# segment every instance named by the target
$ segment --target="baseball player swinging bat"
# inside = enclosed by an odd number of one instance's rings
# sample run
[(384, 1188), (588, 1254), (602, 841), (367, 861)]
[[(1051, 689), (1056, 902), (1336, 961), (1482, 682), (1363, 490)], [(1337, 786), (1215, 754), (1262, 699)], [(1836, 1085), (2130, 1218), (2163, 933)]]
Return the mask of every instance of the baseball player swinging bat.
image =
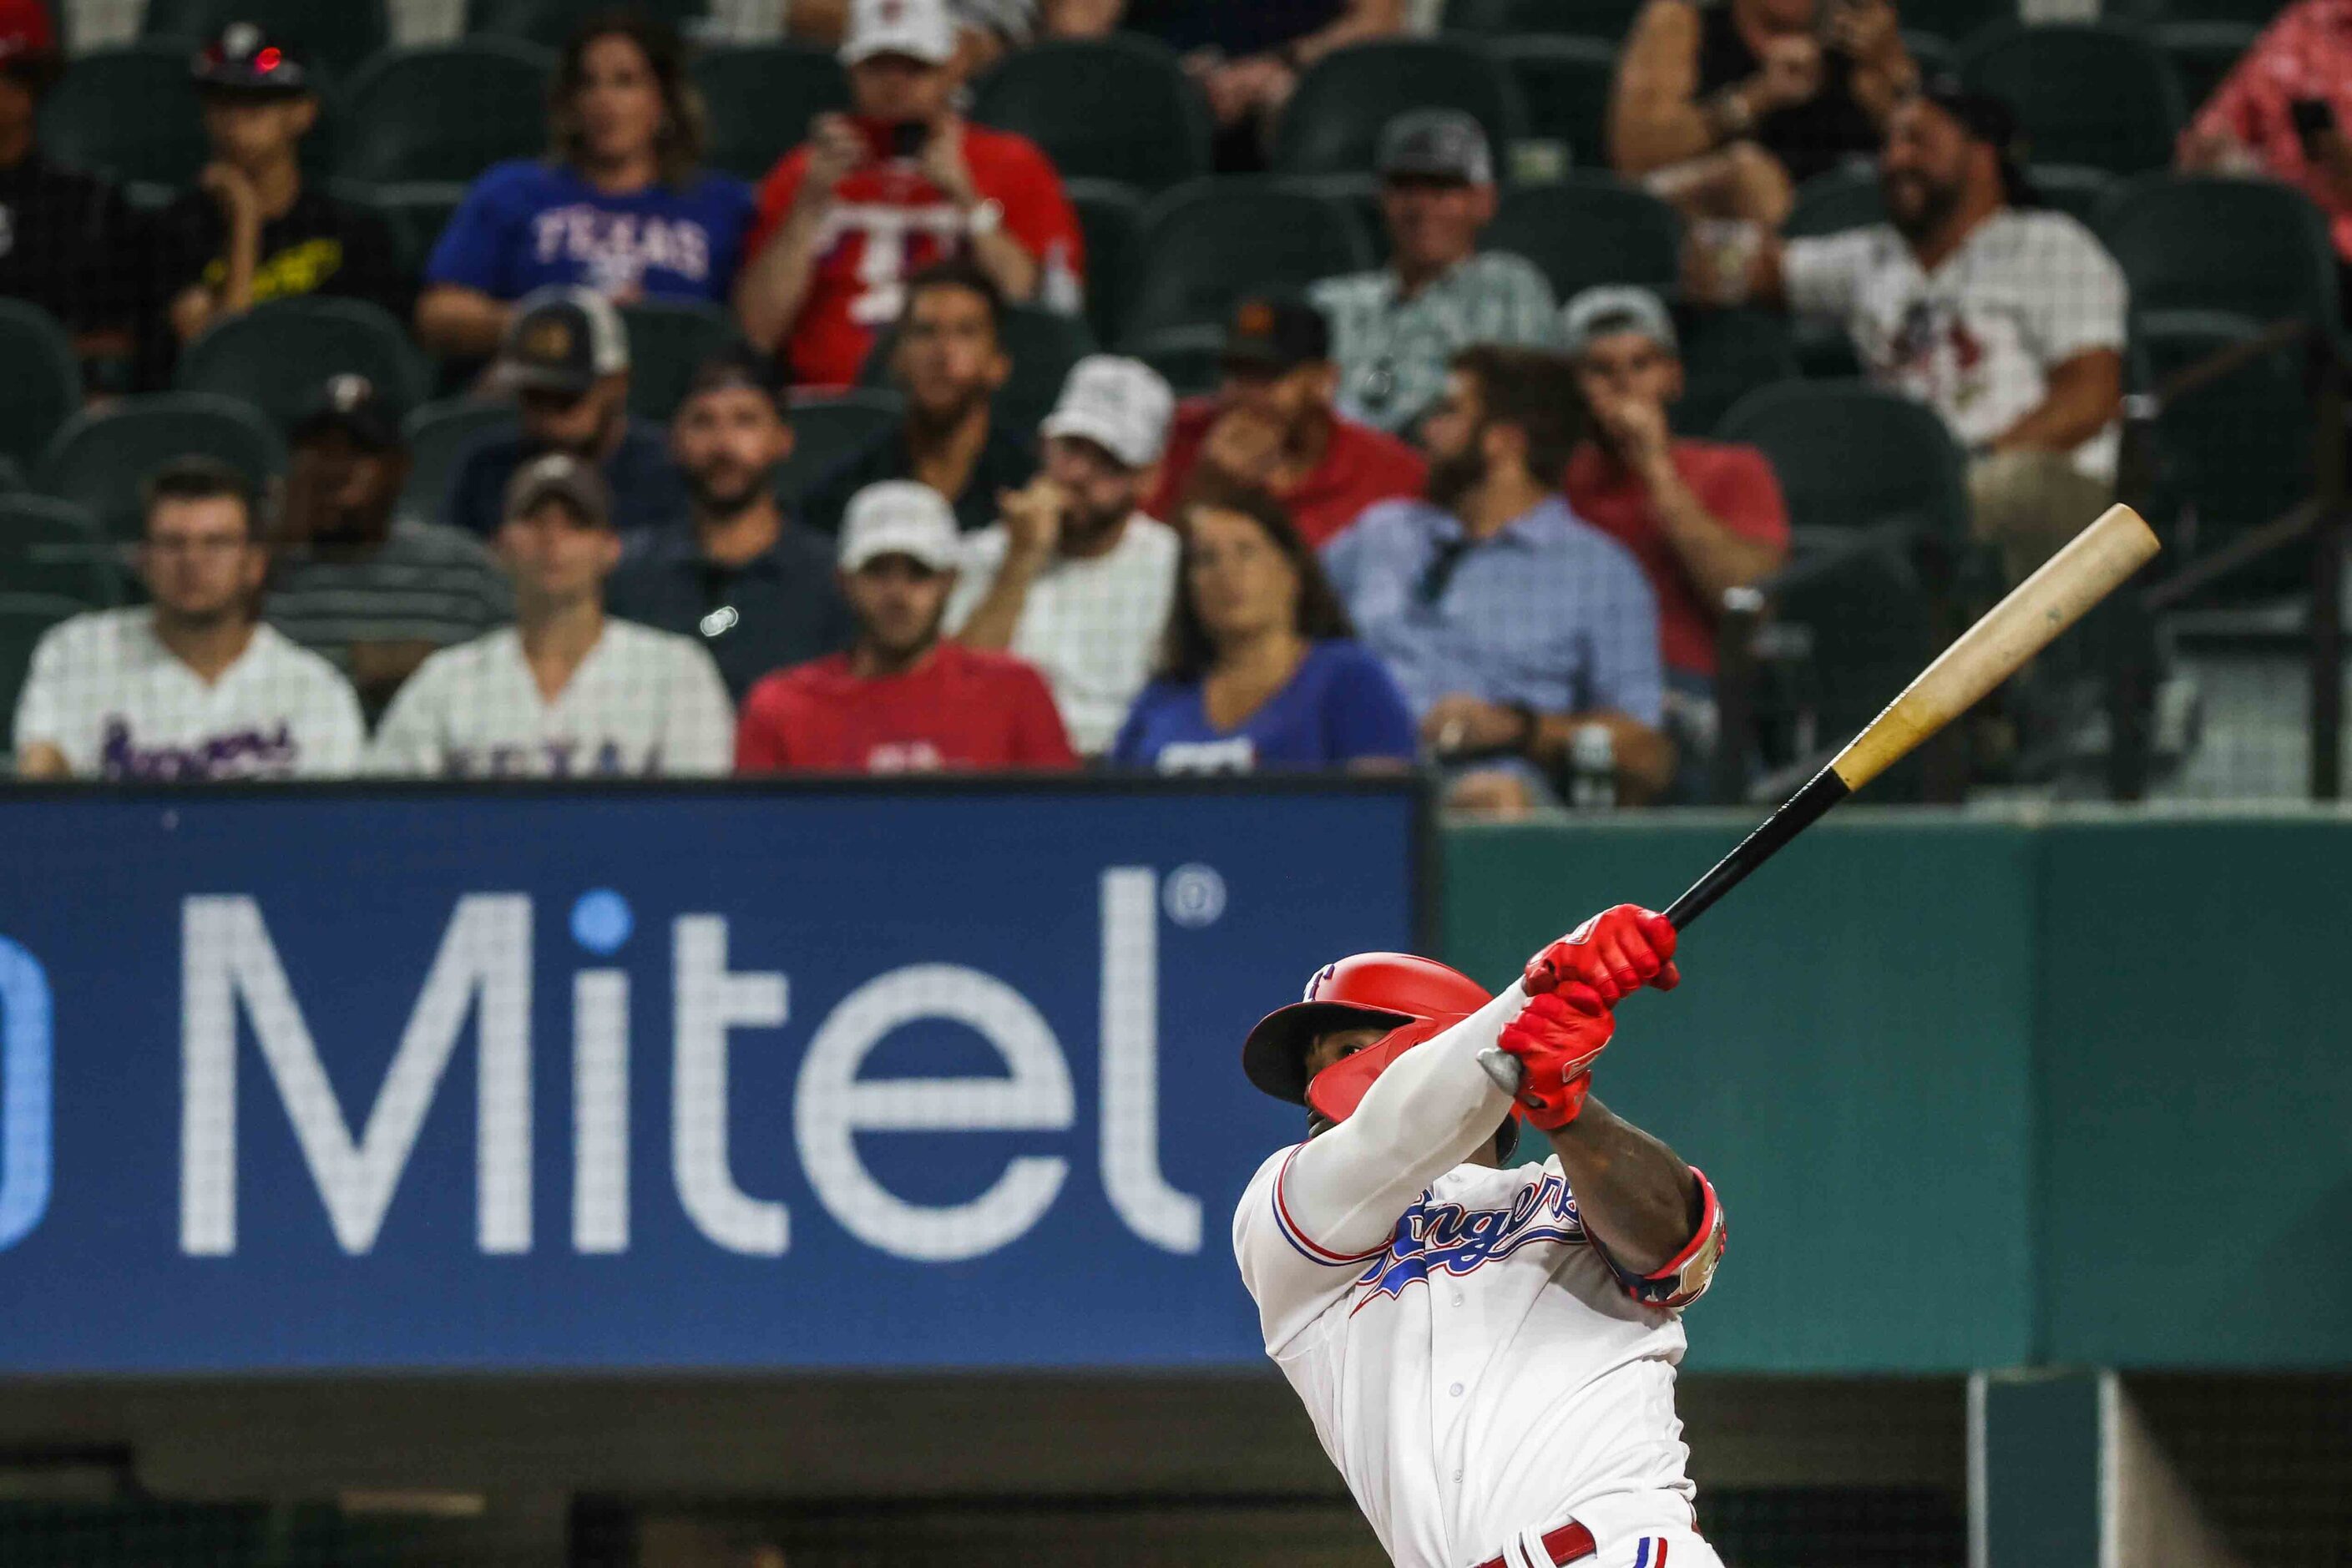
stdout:
[[(1678, 931), (1805, 826), (1985, 694), (2156, 552), (2156, 541), (2135, 512), (2116, 507), (1957, 641), (1818, 775), (1664, 914), (1619, 904), (1543, 949), (1499, 995), (1442, 963), (1405, 953), (1358, 953), (1318, 970), (1301, 1001), (1272, 1012), (1250, 1032), (1242, 1058), (1254, 1085), (1307, 1110), (1308, 1138), (1266, 1158), (1236, 1206), (1233, 1245), (1271, 1357), (1285, 1373), (1386, 1552), (1401, 1568), (1723, 1568), (1696, 1526), (1673, 1389), (1685, 1342), (1680, 1311), (1706, 1290), (1726, 1247), (1725, 1212), (1707, 1177), (1591, 1096), (1591, 1071), (1613, 1036), (1615, 1005), (1641, 987), (1673, 988)], [(1510, 1164), (1523, 1127), (1536, 1129), (1551, 1147), (1542, 1164)]]

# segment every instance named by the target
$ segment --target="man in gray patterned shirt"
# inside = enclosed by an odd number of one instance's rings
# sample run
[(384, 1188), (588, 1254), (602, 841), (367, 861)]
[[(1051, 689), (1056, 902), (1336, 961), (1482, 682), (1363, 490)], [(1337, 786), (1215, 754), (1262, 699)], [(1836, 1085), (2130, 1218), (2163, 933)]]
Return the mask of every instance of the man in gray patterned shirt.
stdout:
[(1384, 128), (1378, 153), (1381, 207), (1392, 253), (1386, 268), (1322, 280), (1311, 295), (1331, 321), (1333, 359), (1341, 372), (1339, 406), (1343, 415), (1395, 433), (1409, 430), (1442, 392), (1452, 355), (1475, 342), (1556, 348), (1559, 331), (1554, 299), (1543, 273), (1523, 257), (1477, 249), (1477, 236), (1495, 216), (1496, 205), (1492, 151), (1477, 121), (1456, 110), (1419, 110), (1399, 115)]

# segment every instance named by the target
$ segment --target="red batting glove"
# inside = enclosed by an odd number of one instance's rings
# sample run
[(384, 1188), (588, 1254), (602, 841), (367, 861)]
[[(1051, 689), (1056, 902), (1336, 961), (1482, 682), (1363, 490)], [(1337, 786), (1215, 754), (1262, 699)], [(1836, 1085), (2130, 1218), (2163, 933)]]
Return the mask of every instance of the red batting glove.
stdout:
[(1574, 981), (1534, 997), (1499, 1034), (1497, 1046), (1521, 1062), (1524, 1073), (1518, 1101), (1519, 1113), (1533, 1125), (1549, 1131), (1565, 1126), (1580, 1114), (1590, 1087), (1590, 1069), (1613, 1034), (1613, 1014), (1593, 989)]
[(1673, 961), (1678, 933), (1663, 915), (1629, 904), (1620, 904), (1592, 917), (1531, 959), (1523, 972), (1524, 987), (1532, 997), (1573, 981), (1592, 988), (1605, 1005), (1612, 1006), (1645, 984), (1668, 991), (1679, 984), (1680, 974)]

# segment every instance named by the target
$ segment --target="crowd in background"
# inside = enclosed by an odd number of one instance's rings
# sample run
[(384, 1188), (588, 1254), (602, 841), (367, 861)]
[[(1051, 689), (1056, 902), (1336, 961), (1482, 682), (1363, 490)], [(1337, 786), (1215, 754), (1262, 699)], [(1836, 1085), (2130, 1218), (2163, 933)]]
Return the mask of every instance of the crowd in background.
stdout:
[[(1790, 520), (1763, 454), (1669, 432), (1683, 374), (1675, 318), (1654, 290), (1612, 285), (1557, 300), (1541, 268), (1481, 240), (1497, 208), (1497, 150), (1467, 113), (1418, 109), (1388, 122), (1375, 154), (1384, 260), (1370, 271), (1244, 295), (1227, 315), (1213, 392), (1180, 401), (1150, 364), (1113, 353), (1080, 358), (1034, 428), (1007, 419), (1011, 305), (1077, 311), (1089, 284), (1084, 235), (1059, 174), (1038, 145), (961, 117), (968, 74), (1041, 37), (1143, 29), (1180, 50), (1213, 115), (1220, 170), (1252, 169), (1300, 73), (1328, 53), (1406, 26), (1402, 0), (1178, 5), (1164, 0), (795, 0), (794, 26), (837, 33), (852, 95), (753, 187), (703, 165), (708, 131), (678, 37), (638, 11), (600, 13), (560, 52), (545, 154), (482, 172), (412, 278), (378, 212), (340, 198), (303, 164), (320, 103), (302, 56), (251, 24), (231, 23), (194, 60), (211, 156), (192, 187), (155, 213), (41, 153), (34, 110), (65, 67), (39, 0), (0, 1), (0, 290), (54, 314), (84, 355), (159, 387), (185, 347), (258, 303), (316, 293), (378, 303), (517, 421), (464, 450), (436, 506), (403, 506), (413, 458), (388, 392), (354, 374), (327, 380), (292, 426), (283, 494), (194, 456), (149, 475), (139, 565), (149, 603), (67, 620), (39, 644), (15, 716), (22, 777), (541, 776), (1116, 766), (1178, 771), (1433, 765), (1465, 808), (1687, 799), (1711, 731), (1716, 618), (1727, 593), (1769, 580), (1789, 558)], [(2127, 300), (2121, 272), (2082, 223), (2038, 205), (2000, 101), (1920, 74), (1889, 1), (1649, 0), (1622, 47), (1608, 134), (1613, 161), (1686, 216), (1683, 304), (1782, 310), (1835, 324), (1865, 375), (1934, 407), (1966, 454), (1976, 531), (2012, 579), (2032, 570), (2113, 495)], [(2327, 107), (2345, 98), (2346, 0), (2301, 0), (2268, 32), (2183, 138), (2186, 164), (2264, 168), (2309, 190), (2352, 256), (2352, 151)], [(667, 297), (730, 310), (740, 341), (698, 364), (666, 429), (630, 417), (631, 348), (615, 307)], [(794, 450), (793, 396), (856, 385), (878, 345), (900, 411), (786, 505), (777, 478)], [(1820, 238), (1779, 237), (1798, 182), (1857, 159), (1876, 162), (1886, 221)]]

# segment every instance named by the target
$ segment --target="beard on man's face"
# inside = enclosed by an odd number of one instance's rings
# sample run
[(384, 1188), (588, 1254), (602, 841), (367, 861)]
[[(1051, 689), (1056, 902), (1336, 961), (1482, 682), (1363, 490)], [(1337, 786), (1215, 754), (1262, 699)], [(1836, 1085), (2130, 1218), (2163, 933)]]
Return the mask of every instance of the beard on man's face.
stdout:
[(1430, 502), (1451, 512), (1484, 478), (1484, 465), (1475, 441), (1459, 452), (1431, 458), (1425, 483), (1425, 494)]
[(695, 510), (715, 518), (735, 518), (753, 507), (771, 488), (776, 466), (751, 468), (730, 462), (719, 462), (688, 470), (683, 477)]
[(1958, 207), (1963, 194), (1959, 181), (1937, 182), (1919, 173), (1906, 171), (1882, 176), (1882, 190), (1890, 222), (1906, 239), (1915, 242), (1929, 237), (1941, 228)]

